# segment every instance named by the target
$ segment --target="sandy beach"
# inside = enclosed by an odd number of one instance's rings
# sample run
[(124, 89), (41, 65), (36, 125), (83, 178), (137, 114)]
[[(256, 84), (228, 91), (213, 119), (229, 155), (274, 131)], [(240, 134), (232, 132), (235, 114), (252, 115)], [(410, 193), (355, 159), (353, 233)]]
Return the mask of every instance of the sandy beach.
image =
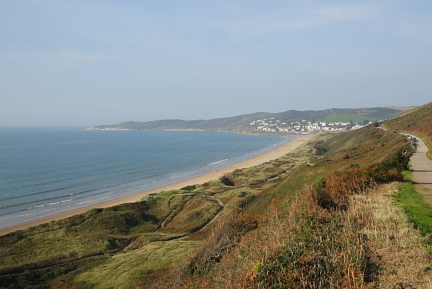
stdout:
[(0, 235), (4, 235), (8, 233), (45, 223), (69, 217), (78, 214), (83, 213), (93, 208), (104, 208), (114, 206), (120, 204), (139, 201), (143, 197), (146, 195), (163, 191), (179, 189), (189, 185), (200, 184), (204, 183), (208, 181), (215, 180), (219, 178), (225, 174), (234, 170), (256, 166), (268, 161), (273, 160), (286, 154), (296, 148), (306, 140), (309, 136), (305, 135), (303, 136), (295, 136), (294, 139), (271, 151), (255, 157), (219, 170), (210, 172), (203, 175), (175, 183), (150, 190), (124, 197), (109, 201), (93, 204), (93, 205), (53, 215), (37, 219), (27, 222), (0, 229)]

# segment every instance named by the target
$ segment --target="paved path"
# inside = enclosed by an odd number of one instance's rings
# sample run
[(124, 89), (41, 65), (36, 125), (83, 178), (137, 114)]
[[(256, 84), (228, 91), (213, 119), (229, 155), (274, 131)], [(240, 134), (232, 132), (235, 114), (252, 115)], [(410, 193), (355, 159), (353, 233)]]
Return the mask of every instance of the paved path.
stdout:
[(429, 149), (427, 147), (421, 139), (417, 138), (418, 142), (417, 143), (417, 151), (412, 155), (411, 160), (411, 164), (413, 171), (413, 181), (417, 183), (418, 192), (422, 194), (427, 202), (432, 205), (432, 161), (427, 158), (426, 153)]

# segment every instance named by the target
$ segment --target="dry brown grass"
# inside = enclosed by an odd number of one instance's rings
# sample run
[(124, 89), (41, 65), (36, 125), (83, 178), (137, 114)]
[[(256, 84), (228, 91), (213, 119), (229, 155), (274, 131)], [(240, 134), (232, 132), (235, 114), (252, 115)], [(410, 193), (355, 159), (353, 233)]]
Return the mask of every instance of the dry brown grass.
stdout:
[(364, 226), (361, 232), (367, 236), (367, 245), (370, 251), (371, 262), (375, 263), (374, 281), (369, 284), (369, 288), (432, 288), (432, 270), (430, 266), (432, 260), (431, 257), (421, 245), (422, 238), (418, 231), (414, 229), (412, 225), (408, 220), (402, 209), (395, 205), (393, 195), (398, 189), (398, 183), (389, 184), (381, 186), (371, 193), (353, 196), (350, 202), (349, 218), (357, 222), (363, 222)]
[[(432, 288), (432, 270), (430, 266), (431, 258), (422, 246), (422, 238), (407, 219), (403, 211), (393, 203), (393, 194), (398, 188), (398, 183), (381, 185), (365, 181), (360, 177), (361, 188), (329, 185), (329, 191), (345, 190), (349, 193), (346, 198), (340, 199), (345, 206), (324, 207), (319, 204), (317, 199), (316, 188), (305, 188), (300, 198), (295, 198), (288, 203), (272, 203), (268, 211), (257, 220), (244, 216), (239, 220), (230, 220), (218, 225), (205, 245), (197, 252), (173, 274), (174, 279), (166, 280), (158, 285), (174, 284), (172, 288)], [(243, 232), (238, 228), (248, 228)]]

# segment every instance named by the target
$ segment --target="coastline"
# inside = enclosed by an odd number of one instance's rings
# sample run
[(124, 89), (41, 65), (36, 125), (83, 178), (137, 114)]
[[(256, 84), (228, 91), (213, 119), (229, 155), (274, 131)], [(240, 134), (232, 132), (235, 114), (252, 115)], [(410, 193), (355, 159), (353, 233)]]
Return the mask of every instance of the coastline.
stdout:
[(66, 218), (74, 215), (83, 213), (94, 208), (104, 208), (126, 203), (134, 202), (138, 201), (148, 194), (156, 193), (164, 191), (180, 189), (186, 186), (205, 183), (205, 182), (218, 179), (225, 174), (234, 170), (256, 166), (268, 161), (273, 160), (284, 155), (298, 147), (301, 144), (310, 136), (308, 135), (303, 135), (299, 136), (294, 136), (292, 140), (278, 147), (273, 150), (252, 158), (215, 171), (210, 172), (203, 175), (184, 180), (179, 182), (134, 194), (129, 196), (94, 204), (84, 207), (41, 218), (8, 227), (2, 228), (0, 230), (0, 236), (19, 230), (38, 225)]

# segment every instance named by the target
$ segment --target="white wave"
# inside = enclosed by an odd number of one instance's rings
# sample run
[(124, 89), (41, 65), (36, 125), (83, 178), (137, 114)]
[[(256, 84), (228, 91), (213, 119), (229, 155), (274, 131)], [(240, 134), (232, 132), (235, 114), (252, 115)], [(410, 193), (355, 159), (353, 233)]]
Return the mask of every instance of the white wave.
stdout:
[(91, 203), (100, 202), (98, 201), (103, 200), (108, 198), (110, 197), (104, 197), (102, 198), (101, 198), (93, 200), (81, 202), (76, 204), (77, 205), (81, 205)]
[(217, 164), (228, 160), (230, 159), (226, 159), (222, 160), (208, 164), (208, 165), (212, 165)]

